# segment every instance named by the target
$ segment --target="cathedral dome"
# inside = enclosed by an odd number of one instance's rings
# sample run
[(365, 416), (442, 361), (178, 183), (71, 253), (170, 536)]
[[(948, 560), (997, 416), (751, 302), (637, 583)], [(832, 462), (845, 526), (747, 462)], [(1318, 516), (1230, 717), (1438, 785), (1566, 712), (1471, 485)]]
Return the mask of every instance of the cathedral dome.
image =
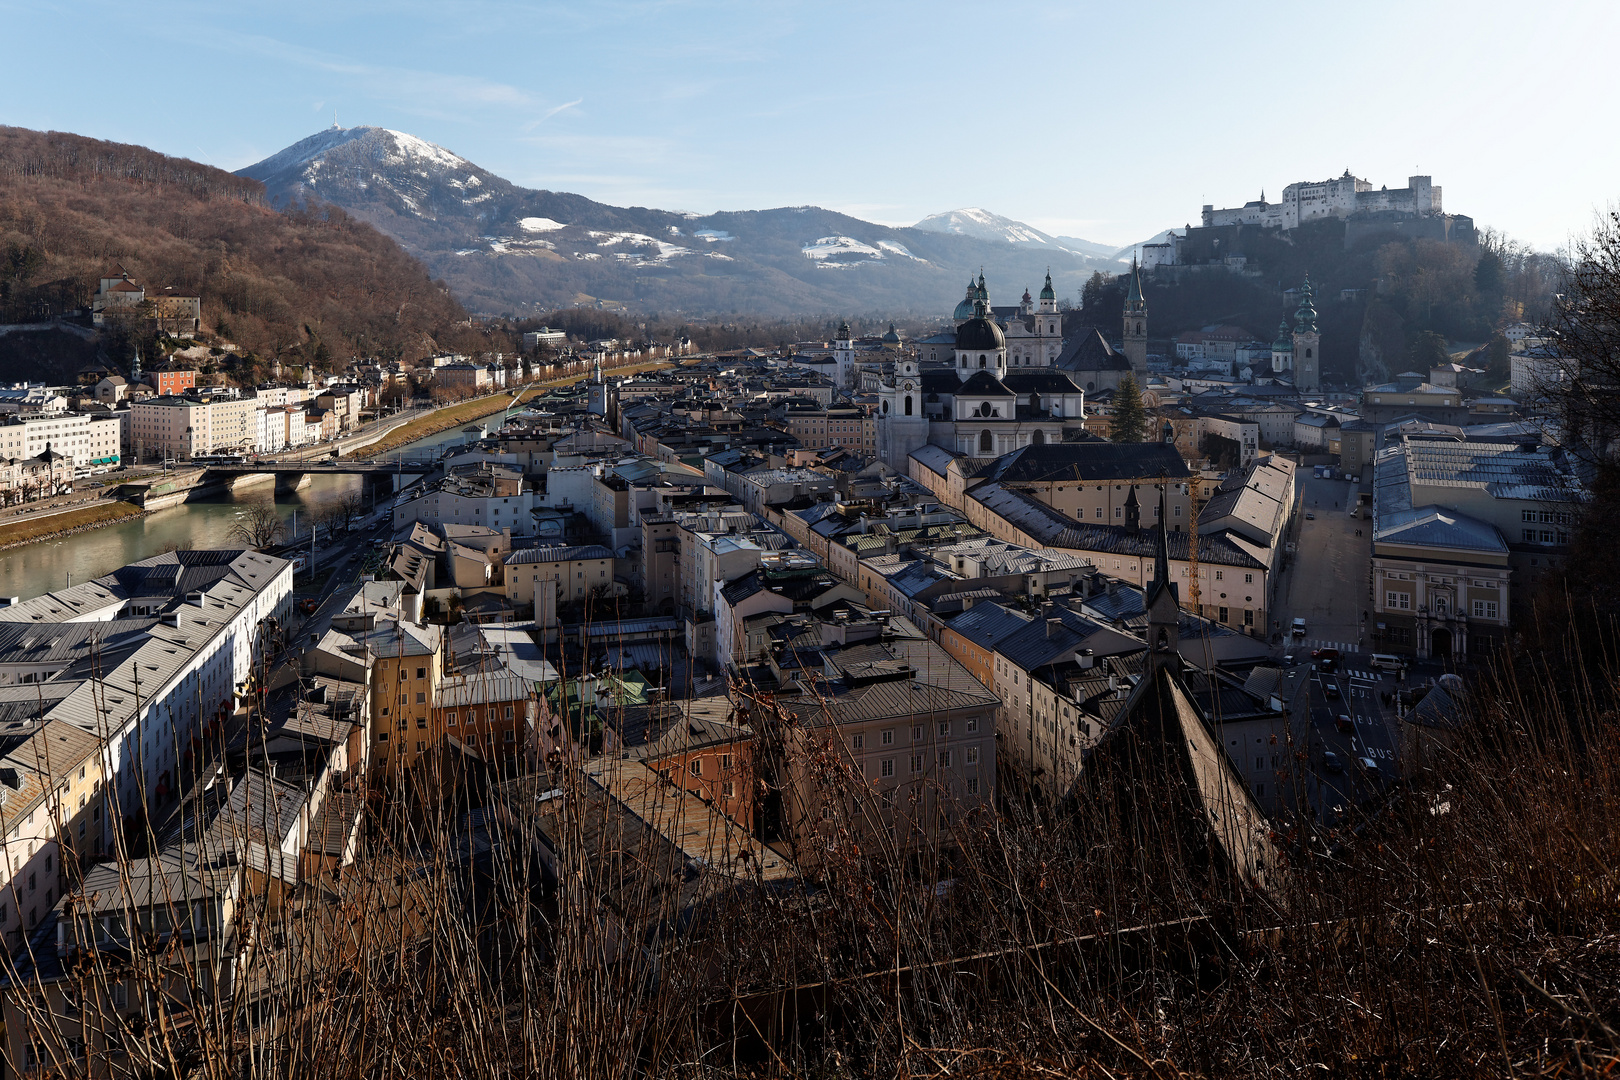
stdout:
[(1049, 271), (1046, 276), (1044, 285), (1039, 294), (1041, 300), (1055, 300), (1055, 292), (1052, 283)]
[(1005, 349), (1005, 337), (1000, 327), (990, 320), (981, 315), (970, 318), (958, 328), (956, 338), (956, 349), (966, 351), (983, 351)]
[(894, 324), (891, 323), (887, 332), (883, 335), (882, 340), (885, 344), (899, 344), (901, 339), (895, 328)]
[(953, 313), (953, 319), (959, 321), (971, 320), (974, 316), (974, 307), (972, 302), (967, 299), (963, 299), (956, 307)]

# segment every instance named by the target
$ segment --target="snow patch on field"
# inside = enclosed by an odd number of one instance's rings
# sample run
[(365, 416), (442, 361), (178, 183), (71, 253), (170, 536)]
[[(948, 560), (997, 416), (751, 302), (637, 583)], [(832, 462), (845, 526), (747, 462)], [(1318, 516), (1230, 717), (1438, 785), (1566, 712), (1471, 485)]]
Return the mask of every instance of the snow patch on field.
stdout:
[(567, 227), (566, 224), (544, 217), (526, 217), (519, 220), (518, 224), (525, 232), (534, 233), (539, 233), (559, 230)]
[(876, 248), (846, 236), (827, 236), (803, 245), (801, 250), (805, 257), (814, 260), (846, 260), (851, 256), (864, 256), (870, 259), (883, 259), (883, 253)]
[(904, 245), (890, 241), (879, 241), (877, 247), (896, 255), (919, 262), (926, 263), (926, 260), (912, 254)]
[(724, 230), (702, 229), (695, 231), (694, 235), (710, 243), (723, 242), (730, 242), (736, 238)]

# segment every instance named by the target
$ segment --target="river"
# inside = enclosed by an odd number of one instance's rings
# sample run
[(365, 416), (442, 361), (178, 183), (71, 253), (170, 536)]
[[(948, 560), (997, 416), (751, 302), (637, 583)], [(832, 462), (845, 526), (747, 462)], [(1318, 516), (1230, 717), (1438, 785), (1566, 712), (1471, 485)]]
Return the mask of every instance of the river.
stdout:
[[(229, 535), (245, 504), (274, 496), (274, 484), (267, 481), (227, 495), (157, 511), (143, 517), (58, 539), (47, 540), (0, 552), (0, 597), (30, 598), (67, 585), (101, 576), (123, 566), (183, 545), (199, 548), (240, 546)], [(361, 476), (314, 475), (307, 486), (292, 494), (281, 494), (275, 504), (290, 528), (296, 514), (298, 532), (307, 538), (309, 511), (362, 488)], [(469, 437), (458, 428), (411, 443), (387, 456), (411, 459), (426, 452), (436, 456), (445, 447), (463, 444)]]

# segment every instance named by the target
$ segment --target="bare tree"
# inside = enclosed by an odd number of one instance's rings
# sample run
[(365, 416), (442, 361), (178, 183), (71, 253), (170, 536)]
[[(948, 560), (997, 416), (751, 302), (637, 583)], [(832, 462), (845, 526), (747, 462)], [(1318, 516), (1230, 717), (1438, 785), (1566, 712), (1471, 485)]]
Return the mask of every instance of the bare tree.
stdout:
[(285, 525), (272, 502), (265, 500), (245, 505), (229, 533), (231, 539), (258, 551), (279, 543), (285, 533)]
[(1581, 445), (1600, 461), (1613, 462), (1620, 456), (1620, 211), (1612, 210), (1600, 217), (1592, 233), (1576, 242), (1566, 277), (1565, 292), (1555, 306), (1551, 322), (1557, 337), (1557, 374), (1541, 389), (1557, 404), (1570, 441)]

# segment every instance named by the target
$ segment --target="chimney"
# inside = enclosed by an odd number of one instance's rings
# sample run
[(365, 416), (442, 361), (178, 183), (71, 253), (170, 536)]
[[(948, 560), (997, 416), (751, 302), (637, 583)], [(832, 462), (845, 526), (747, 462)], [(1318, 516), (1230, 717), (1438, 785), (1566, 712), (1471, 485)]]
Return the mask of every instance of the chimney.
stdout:
[(1059, 635), (1063, 628), (1063, 622), (1061, 617), (1054, 616), (1046, 618), (1046, 635), (1049, 640)]
[(1088, 648), (1080, 650), (1077, 654), (1077, 660), (1080, 666), (1084, 670), (1088, 670), (1093, 668), (1095, 663), (1093, 650)]

